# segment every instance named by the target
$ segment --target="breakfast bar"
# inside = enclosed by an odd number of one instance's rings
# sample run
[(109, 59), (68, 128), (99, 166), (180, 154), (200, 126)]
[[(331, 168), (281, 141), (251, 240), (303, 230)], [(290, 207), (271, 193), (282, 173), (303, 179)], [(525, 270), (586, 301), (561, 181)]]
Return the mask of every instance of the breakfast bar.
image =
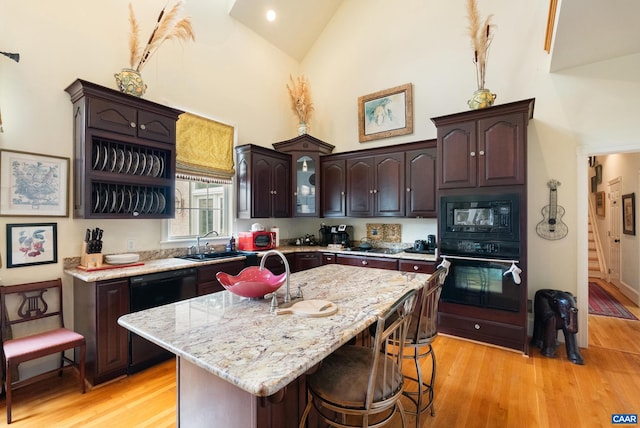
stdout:
[[(270, 311), (270, 299), (250, 300), (224, 291), (125, 315), (117, 320), (121, 326), (174, 353), (177, 359), (177, 424), (184, 427), (213, 426), (223, 426), (231, 428), (297, 426), (298, 417), (304, 406), (304, 374), (330, 354), (359, 334), (408, 290), (421, 288), (431, 275), (425, 274), (330, 264), (289, 275), (291, 292), (301, 289), (305, 299), (328, 300), (338, 306), (336, 314), (322, 317), (305, 317), (297, 315), (273, 315)], [(284, 292), (283, 287), (277, 293), (281, 303)]]

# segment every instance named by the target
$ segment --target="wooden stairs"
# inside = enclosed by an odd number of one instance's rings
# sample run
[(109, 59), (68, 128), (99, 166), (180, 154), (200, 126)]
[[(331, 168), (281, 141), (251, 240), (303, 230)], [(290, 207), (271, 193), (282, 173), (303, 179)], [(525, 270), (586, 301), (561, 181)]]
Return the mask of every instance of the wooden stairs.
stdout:
[(599, 256), (600, 252), (598, 250), (596, 239), (596, 235), (593, 228), (591, 214), (588, 217), (588, 276), (591, 278), (598, 278), (605, 279), (606, 275), (604, 271), (604, 265), (602, 261)]

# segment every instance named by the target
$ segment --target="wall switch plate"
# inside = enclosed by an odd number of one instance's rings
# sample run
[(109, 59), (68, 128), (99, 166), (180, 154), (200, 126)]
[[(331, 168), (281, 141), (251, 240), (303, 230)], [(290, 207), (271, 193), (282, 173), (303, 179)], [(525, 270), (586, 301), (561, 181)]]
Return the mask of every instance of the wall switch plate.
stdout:
[(131, 239), (128, 239), (127, 242), (127, 251), (134, 251), (135, 249), (135, 240)]

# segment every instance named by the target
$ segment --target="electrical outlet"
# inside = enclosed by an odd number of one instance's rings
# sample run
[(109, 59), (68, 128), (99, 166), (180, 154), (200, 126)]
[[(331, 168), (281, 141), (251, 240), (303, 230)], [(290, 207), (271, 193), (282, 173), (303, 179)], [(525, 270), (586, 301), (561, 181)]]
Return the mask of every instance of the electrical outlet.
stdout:
[(128, 239), (127, 242), (127, 251), (134, 251), (135, 249), (135, 240), (131, 239)]

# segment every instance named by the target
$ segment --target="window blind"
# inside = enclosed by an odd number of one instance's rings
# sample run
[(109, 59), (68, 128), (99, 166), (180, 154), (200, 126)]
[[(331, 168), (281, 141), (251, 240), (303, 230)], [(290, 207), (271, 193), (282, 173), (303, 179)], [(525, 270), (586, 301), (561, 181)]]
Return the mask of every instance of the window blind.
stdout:
[(176, 178), (213, 183), (230, 183), (235, 173), (234, 168), (233, 156), (234, 128), (229, 125), (189, 113), (183, 113), (178, 117), (176, 133)]

